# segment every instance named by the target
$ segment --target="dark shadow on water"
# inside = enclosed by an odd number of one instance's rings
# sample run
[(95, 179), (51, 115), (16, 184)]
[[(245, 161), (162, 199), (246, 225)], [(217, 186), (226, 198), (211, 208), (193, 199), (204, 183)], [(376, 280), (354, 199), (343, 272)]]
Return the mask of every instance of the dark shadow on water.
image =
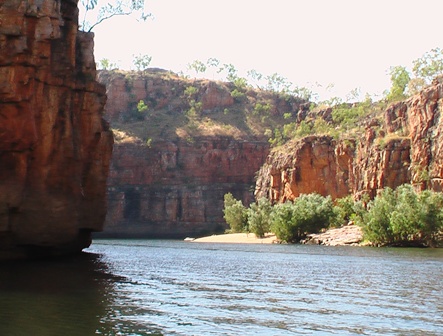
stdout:
[(43, 335), (122, 335), (162, 335), (158, 330), (151, 330), (119, 320), (118, 311), (113, 307), (117, 296), (118, 284), (124, 282), (124, 278), (113, 275), (99, 254), (83, 253), (75, 256), (45, 260), (0, 263), (0, 335), (31, 335), (38, 336)]

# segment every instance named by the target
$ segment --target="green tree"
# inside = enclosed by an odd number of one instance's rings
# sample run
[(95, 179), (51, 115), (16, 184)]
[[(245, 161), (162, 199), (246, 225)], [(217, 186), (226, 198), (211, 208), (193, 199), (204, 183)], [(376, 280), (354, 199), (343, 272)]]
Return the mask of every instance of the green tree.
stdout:
[(332, 200), (330, 196), (326, 197), (313, 193), (314, 194), (300, 195), (293, 203), (289, 202), (276, 205), (273, 210), (271, 216), (271, 230), (276, 234), (277, 238), (287, 242), (295, 242), (304, 238), (307, 234), (319, 232), (323, 228), (328, 227), (334, 217), (333, 206)]
[(417, 193), (411, 185), (403, 185), (394, 190), (386, 187), (375, 199), (368, 204), (368, 210), (361, 218), (359, 223), (362, 227), (366, 239), (377, 245), (415, 245), (432, 246), (437, 244), (439, 232), (443, 229), (443, 195), (429, 190)]
[(235, 199), (231, 193), (224, 194), (224, 208), (223, 210), (225, 222), (230, 226), (232, 232), (242, 232), (247, 231), (247, 209), (243, 205), (241, 201)]
[(292, 83), (287, 80), (286, 78), (276, 73), (273, 74), (268, 76), (266, 76), (267, 84), (266, 88), (271, 91), (276, 92), (289, 92), (291, 87)]
[(137, 109), (139, 113), (144, 113), (148, 111), (148, 107), (144, 101), (142, 100), (140, 100), (137, 105)]
[(196, 74), (197, 77), (199, 73), (203, 73), (206, 72), (207, 68), (207, 66), (202, 62), (198, 60), (196, 60), (187, 65), (188, 70), (193, 70)]
[(247, 77), (251, 79), (254, 83), (257, 88), (262, 88), (262, 87), (260, 83), (263, 77), (263, 75), (255, 70), (254, 69), (247, 71)]
[(83, 17), (81, 21), (81, 29), (84, 31), (91, 32), (95, 27), (103, 22), (116, 16), (128, 16), (134, 13), (138, 13), (138, 20), (145, 20), (152, 15), (144, 12), (144, 0), (113, 0), (109, 1), (99, 0), (80, 0), (79, 4), (80, 12), (82, 13)]
[(270, 202), (267, 198), (260, 198), (256, 203), (252, 203), (247, 211), (248, 223), (249, 231), (254, 233), (257, 237), (262, 238), (264, 237), (266, 233), (270, 231), (270, 217), (272, 209), (272, 206)]
[(97, 67), (98, 69), (107, 70), (112, 70), (118, 68), (117, 64), (113, 62), (106, 58), (104, 58), (97, 62)]
[(443, 74), (443, 50), (440, 48), (435, 48), (430, 51), (426, 53), (420, 58), (413, 61), (413, 72), (416, 77), (424, 79), (426, 84), (430, 84), (433, 79), (437, 76)]
[(391, 87), (389, 92), (387, 96), (387, 101), (392, 102), (402, 100), (406, 98), (405, 91), (411, 78), (408, 72), (405, 67), (401, 66), (390, 67), (390, 73)]
[(144, 55), (138, 54), (140, 55), (133, 55), (133, 61), (132, 61), (137, 71), (145, 71), (149, 66), (152, 60), (152, 57), (148, 55)]

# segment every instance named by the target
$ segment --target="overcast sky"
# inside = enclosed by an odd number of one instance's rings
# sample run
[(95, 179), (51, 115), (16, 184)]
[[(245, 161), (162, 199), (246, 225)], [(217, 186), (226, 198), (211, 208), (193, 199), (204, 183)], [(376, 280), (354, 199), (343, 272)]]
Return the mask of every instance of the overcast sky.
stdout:
[[(232, 63), (244, 76), (248, 70), (253, 69), (265, 75), (278, 73), (297, 85), (311, 87), (316, 83), (326, 86), (331, 83), (335, 85), (330, 95), (344, 96), (354, 88), (360, 88), (362, 93), (379, 94), (390, 87), (388, 72), (390, 66), (402, 65), (410, 68), (413, 60), (436, 47), (443, 47), (443, 0), (437, 0), (257, 0), (146, 0), (146, 6), (154, 18), (138, 24), (133, 18), (121, 17), (112, 19), (95, 27), (95, 60), (106, 58), (129, 70), (134, 54), (152, 55), (151, 66), (179, 72), (186, 70), (187, 65), (195, 60), (205, 61), (209, 58), (217, 58), (223, 63)], [(319, 90), (324, 99), (327, 95)]]

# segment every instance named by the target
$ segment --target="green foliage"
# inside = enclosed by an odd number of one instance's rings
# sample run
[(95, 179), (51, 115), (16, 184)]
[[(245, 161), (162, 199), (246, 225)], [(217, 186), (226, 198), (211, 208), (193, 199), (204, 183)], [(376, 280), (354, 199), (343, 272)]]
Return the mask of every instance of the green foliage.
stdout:
[(137, 109), (139, 113), (144, 113), (148, 111), (148, 107), (143, 100), (140, 100), (137, 105)]
[(414, 61), (413, 62), (413, 72), (416, 77), (424, 79), (427, 84), (431, 83), (432, 79), (439, 75), (443, 74), (443, 50), (440, 48), (435, 48), (430, 51), (426, 53), (420, 58)]
[(133, 64), (135, 67), (137, 71), (142, 71), (146, 70), (149, 66), (152, 60), (152, 57), (148, 55), (144, 55), (138, 54), (140, 55), (133, 55)]
[(202, 62), (198, 60), (196, 60), (189, 64), (188, 63), (188, 68), (189, 70), (193, 70), (196, 74), (197, 76), (199, 73), (203, 73), (206, 72), (207, 68), (205, 64)]
[(272, 107), (270, 103), (263, 104), (261, 103), (256, 103), (254, 107), (253, 114), (254, 115), (268, 114)]
[(254, 70), (249, 70), (247, 73), (247, 77), (251, 79), (254, 83), (257, 88), (261, 88), (260, 83), (261, 79), (262, 81), (263, 76), (262, 74), (253, 69)]
[(288, 242), (295, 242), (300, 240), (310, 233), (314, 233), (318, 232), (322, 229), (328, 227), (334, 216), (332, 200), (330, 196), (326, 197), (313, 193), (314, 194), (302, 195), (295, 200), (294, 203), (288, 202), (274, 206), (271, 216), (271, 231), (281, 240)]
[(112, 1), (96, 0), (81, 0), (79, 3), (79, 7), (84, 16), (81, 20), (81, 30), (91, 32), (96, 26), (109, 19), (116, 16), (128, 16), (134, 13), (138, 13), (138, 20), (145, 20), (152, 15), (144, 12), (144, 0), (116, 0)]
[(386, 98), (389, 102), (393, 102), (402, 100), (406, 98), (405, 91), (411, 78), (408, 72), (405, 67), (401, 66), (390, 67), (390, 72), (391, 88)]
[(118, 67), (118, 65), (114, 62), (113, 62), (106, 58), (103, 59), (102, 59), (98, 62), (97, 63), (97, 68), (99, 69), (106, 70), (110, 70), (117, 69)]
[(245, 93), (240, 90), (237, 88), (235, 88), (235, 89), (231, 91), (231, 95), (234, 99), (234, 101), (239, 102), (240, 102), (244, 101), (246, 97)]
[(241, 201), (235, 199), (231, 193), (224, 194), (224, 207), (223, 211), (224, 215), (224, 218), (231, 229), (231, 232), (235, 233), (238, 232), (243, 232), (247, 231), (247, 210), (243, 205)]
[(196, 87), (192, 86), (188, 86), (184, 91), (184, 95), (188, 98), (192, 98), (193, 97), (197, 94), (198, 90)]
[(269, 76), (266, 76), (267, 84), (266, 89), (270, 91), (277, 92), (286, 92), (290, 91), (290, 86), (291, 88), (292, 83), (288, 81), (285, 77), (282, 76), (277, 73), (275, 73)]
[(432, 246), (436, 244), (439, 231), (443, 230), (443, 194), (427, 190), (420, 193), (415, 192), (411, 185), (403, 185), (394, 190), (386, 188), (372, 201), (368, 205), (368, 211), (364, 213), (359, 222), (363, 229), (366, 239), (377, 245), (417, 245)]
[(270, 231), (270, 215), (272, 210), (272, 206), (267, 198), (261, 198), (256, 203), (252, 203), (247, 211), (248, 223), (249, 231), (255, 233), (257, 237), (262, 238), (264, 237), (266, 233)]
[(218, 68), (220, 64), (220, 61), (218, 59), (214, 58), (209, 58), (206, 63), (208, 67), (211, 67)]
[(346, 224), (350, 221), (354, 221), (358, 218), (361, 218), (366, 210), (365, 209), (362, 201), (355, 202), (352, 196), (351, 195), (341, 198), (335, 200), (335, 204), (333, 208), (334, 215), (332, 219), (331, 226), (339, 227)]

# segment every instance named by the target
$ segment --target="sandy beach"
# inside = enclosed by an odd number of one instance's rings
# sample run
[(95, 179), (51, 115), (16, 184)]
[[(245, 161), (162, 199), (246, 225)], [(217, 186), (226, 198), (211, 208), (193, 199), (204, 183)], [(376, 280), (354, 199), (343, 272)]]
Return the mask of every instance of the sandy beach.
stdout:
[(245, 234), (247, 233), (234, 233), (232, 234), (227, 234), (215, 235), (199, 238), (192, 240), (192, 242), (205, 243), (240, 243), (263, 244), (269, 244), (276, 243), (277, 239), (275, 235), (271, 234), (267, 234), (265, 237), (261, 239), (256, 237), (254, 233)]

